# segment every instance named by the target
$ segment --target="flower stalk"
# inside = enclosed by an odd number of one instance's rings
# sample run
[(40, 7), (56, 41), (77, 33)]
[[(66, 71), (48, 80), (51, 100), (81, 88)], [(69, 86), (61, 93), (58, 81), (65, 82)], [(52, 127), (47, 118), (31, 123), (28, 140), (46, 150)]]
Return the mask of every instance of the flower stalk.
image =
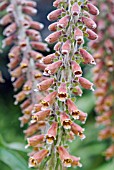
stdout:
[[(50, 44), (55, 43), (54, 48), (55, 52), (52, 54), (50, 54), (43, 58), (41, 60), (44, 65), (44, 71), (43, 75), (48, 78), (37, 85), (38, 90), (43, 92), (47, 90), (48, 92), (43, 99), (39, 103), (41, 111), (38, 111), (38, 113), (33, 113), (32, 120), (37, 121), (41, 121), (40, 116), (41, 112), (45, 122), (45, 130), (42, 134), (45, 136), (44, 140), (44, 144), (38, 147), (39, 152), (44, 148), (48, 150), (48, 158), (45, 158), (40, 164), (35, 158), (32, 165), (30, 156), (30, 162), (31, 166), (46, 169), (60, 170), (65, 169), (72, 166), (77, 166), (81, 167), (80, 158), (71, 155), (68, 150), (68, 141), (72, 141), (76, 135), (78, 137), (82, 140), (85, 138), (84, 132), (84, 128), (77, 124), (77, 120), (79, 120), (84, 124), (88, 115), (82, 111), (77, 107), (75, 103), (74, 98), (82, 95), (81, 87), (89, 90), (93, 90), (93, 83), (81, 76), (83, 75), (82, 70), (80, 65), (81, 63), (94, 65), (95, 63), (94, 58), (84, 48), (84, 37), (88, 36), (89, 39), (93, 40), (97, 39), (97, 34), (93, 31), (96, 27), (95, 22), (90, 18), (90, 14), (94, 15), (98, 15), (99, 13), (98, 9), (87, 1), (82, 2), (80, 1), (71, 1), (73, 0), (66, 1), (60, 0), (56, 0), (52, 5), (58, 9), (53, 11), (49, 14), (47, 18), (51, 21), (56, 21), (49, 26), (49, 30), (53, 31), (45, 40)], [(48, 110), (51, 112), (47, 115), (43, 116)], [(33, 163), (36, 161), (37, 165)]]
[[(35, 8), (36, 3), (30, 0), (10, 0), (5, 3), (2, 1), (1, 9), (6, 9), (8, 14), (1, 19), (0, 23), (6, 27), (3, 34), (7, 37), (3, 42), (3, 47), (14, 44), (14, 47), (10, 49), (9, 57), (10, 61), (9, 65), (9, 70), (12, 76), (13, 85), (15, 90), (22, 89), (19, 93), (15, 95), (16, 100), (15, 104), (22, 101), (21, 106), (23, 116), (20, 118), (21, 126), (29, 122), (29, 127), (24, 132), (27, 138), (28, 146), (32, 146), (33, 152), (29, 154), (29, 167), (34, 167), (45, 170), (62, 170), (72, 166), (77, 167), (82, 167), (79, 157), (72, 156), (69, 151), (68, 142), (74, 140), (75, 136), (79, 137), (82, 141), (85, 138), (84, 129), (81, 125), (78, 125), (78, 119), (82, 124), (86, 122), (87, 114), (78, 108), (75, 103), (75, 99), (82, 95), (81, 87), (89, 90), (93, 90), (93, 83), (82, 76), (83, 72), (81, 68), (81, 63), (95, 65), (95, 61), (91, 54), (85, 50), (84, 40), (87, 36), (91, 40), (97, 39), (97, 34), (93, 32), (97, 26), (95, 22), (91, 19), (91, 15), (98, 15), (99, 13), (98, 9), (87, 0), (83, 1), (79, 0), (54, 0), (53, 6), (57, 8), (49, 14), (47, 18), (51, 21), (56, 21), (49, 26), (49, 30), (54, 31), (46, 39), (47, 42), (51, 44), (55, 43), (54, 48), (55, 52), (44, 57), (41, 52), (49, 50), (46, 43), (42, 43), (39, 31), (42, 29), (42, 24), (33, 21), (30, 16), (34, 15), (37, 12)], [(4, 17), (8, 19), (7, 23)]]
[(97, 125), (100, 127), (100, 131), (98, 137), (99, 140), (107, 140), (109, 145), (107, 149), (104, 153), (104, 155), (107, 161), (108, 160), (114, 158), (114, 107), (114, 32), (113, 34), (114, 26), (113, 12), (114, 2), (112, 1), (104, 1), (102, 2), (95, 2), (95, 3), (99, 8), (102, 12), (102, 13), (97, 19), (96, 17), (96, 21), (98, 25), (98, 29), (97, 29), (99, 37), (97, 40), (90, 44), (91, 46), (94, 50), (94, 57), (97, 64), (94, 69), (93, 71), (94, 75), (94, 82), (96, 86), (95, 95), (97, 99), (96, 106), (97, 117), (96, 118)]
[[(32, 115), (32, 112), (34, 112), (40, 108), (40, 106), (36, 106), (43, 96), (43, 94), (38, 91), (37, 94), (35, 90), (36, 88), (38, 83), (41, 83), (42, 79), (46, 80), (45, 79), (41, 71), (37, 68), (36, 63), (38, 64), (43, 56), (42, 52), (47, 51), (49, 50), (46, 44), (42, 43), (42, 39), (39, 31), (43, 28), (43, 24), (40, 23), (32, 20), (31, 16), (33, 16), (37, 11), (35, 8), (37, 4), (33, 1), (21, 0), (9, 0), (5, 1), (1, 1), (0, 4), (0, 9), (6, 11), (6, 13), (0, 20), (0, 24), (4, 26), (5, 27), (3, 33), (6, 38), (3, 40), (2, 45), (3, 48), (9, 45), (12, 46), (8, 55), (10, 61), (8, 65), (11, 76), (12, 83), (16, 92), (18, 91), (18, 93), (14, 96), (15, 98), (15, 104), (17, 104), (21, 102), (20, 106), (23, 114), (23, 116), (19, 118), (19, 119), (21, 123), (21, 127), (28, 123), (30, 127), (29, 126), (27, 130), (24, 130), (25, 135), (28, 136), (32, 135), (35, 131), (40, 129), (44, 127), (45, 123), (44, 122), (31, 124), (29, 122)], [(36, 46), (35, 47), (33, 48), (32, 45)]]

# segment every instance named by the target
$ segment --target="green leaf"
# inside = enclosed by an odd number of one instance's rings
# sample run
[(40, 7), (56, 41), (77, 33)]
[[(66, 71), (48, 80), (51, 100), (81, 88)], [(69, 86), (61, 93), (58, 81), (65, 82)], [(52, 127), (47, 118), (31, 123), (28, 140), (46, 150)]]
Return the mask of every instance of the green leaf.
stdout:
[(114, 161), (113, 160), (112, 162), (105, 164), (94, 170), (114, 170)]
[(24, 152), (28, 152), (28, 149), (25, 149), (25, 145), (21, 143), (17, 142), (10, 143), (6, 143), (3, 139), (1, 135), (0, 136), (0, 146), (2, 146), (6, 148), (20, 151)]
[(29, 152), (25, 149), (25, 145), (21, 143), (15, 142), (13, 143), (7, 144), (6, 147), (8, 147), (10, 149), (16, 150), (24, 152)]
[(13, 151), (11, 151), (5, 148), (1, 147), (0, 148), (0, 160), (10, 167), (12, 170), (30, 170), (27, 166), (26, 162), (23, 157), (22, 157), (17, 153)]

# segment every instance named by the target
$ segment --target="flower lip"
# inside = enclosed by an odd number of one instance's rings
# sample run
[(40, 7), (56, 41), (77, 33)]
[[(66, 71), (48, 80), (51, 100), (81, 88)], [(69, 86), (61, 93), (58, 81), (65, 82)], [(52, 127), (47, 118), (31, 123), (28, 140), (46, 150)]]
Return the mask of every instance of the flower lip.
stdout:
[(53, 143), (55, 139), (54, 136), (48, 134), (46, 137), (46, 141), (48, 144), (52, 144)]
[(83, 39), (80, 38), (77, 40), (77, 44), (80, 45), (83, 43)]
[(67, 119), (63, 121), (63, 125), (65, 129), (71, 129), (71, 125), (72, 121), (69, 119)]
[(84, 134), (83, 133), (84, 129), (81, 133), (79, 130), (78, 135), (81, 139), (82, 140), (86, 138)]
[(65, 101), (65, 99), (66, 99), (68, 95), (66, 93), (62, 92), (61, 91), (58, 95), (60, 101)]
[(25, 63), (21, 63), (21, 68), (23, 69), (28, 67), (29, 66)]
[(38, 116), (34, 115), (32, 115), (32, 118), (31, 123), (38, 122)]
[(45, 109), (46, 108), (49, 107), (49, 102), (45, 101), (42, 100), (41, 103)]
[(30, 157), (29, 162), (29, 168), (32, 167), (36, 167), (37, 165), (37, 161), (32, 157)]
[(67, 158), (63, 160), (63, 163), (65, 167), (71, 167), (72, 163), (72, 159), (68, 158)]
[(72, 111), (72, 117), (75, 119), (79, 119), (80, 110), (79, 112), (79, 110), (76, 110)]
[(82, 71), (80, 71), (78, 70), (73, 73), (77, 76), (81, 76), (82, 75)]
[(51, 72), (48, 68), (46, 68), (43, 74), (43, 75), (48, 76), (52, 73)]

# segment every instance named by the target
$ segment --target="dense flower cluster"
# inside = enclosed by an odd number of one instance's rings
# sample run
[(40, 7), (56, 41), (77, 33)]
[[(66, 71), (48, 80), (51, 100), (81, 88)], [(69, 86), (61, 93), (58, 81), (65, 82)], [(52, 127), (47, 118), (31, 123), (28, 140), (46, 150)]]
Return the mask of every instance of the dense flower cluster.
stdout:
[(93, 90), (93, 83), (81, 76), (83, 75), (80, 63), (89, 64), (95, 64), (95, 61), (91, 54), (84, 49), (84, 38), (87, 37), (91, 40), (97, 39), (97, 34), (93, 31), (97, 27), (95, 22), (91, 19), (91, 15), (98, 15), (99, 13), (98, 9), (88, 1), (74, 0), (54, 0), (53, 6), (57, 8), (48, 15), (48, 19), (51, 21), (56, 21), (49, 26), (49, 30), (53, 32), (46, 39), (47, 42), (51, 44), (56, 43), (54, 47), (55, 52), (45, 57), (39, 52), (48, 50), (47, 45), (41, 42), (41, 37), (39, 31), (43, 27), (40, 23), (33, 21), (30, 16), (36, 13), (36, 3), (32, 1), (22, 0), (7, 0), (5, 1), (1, 1), (0, 6), (1, 11), (2, 10), (6, 9), (7, 13), (0, 21), (1, 25), (6, 26), (3, 33), (6, 37), (3, 42), (3, 47), (13, 44), (14, 45), (9, 52), (9, 70), (12, 77), (13, 84), (15, 91), (22, 89), (19, 93), (15, 95), (16, 100), (15, 104), (22, 101), (21, 107), (23, 115), (20, 119), (21, 123), (21, 126), (29, 122), (29, 127), (24, 132), (27, 138), (28, 143), (27, 147), (32, 146), (34, 151), (30, 154), (29, 163), (29, 167), (37, 167), (40, 169), (58, 169), (64, 169), (64, 167), (77, 166), (81, 167), (80, 158), (71, 155), (68, 151), (67, 141), (72, 141), (77, 136), (81, 139), (85, 139), (84, 128), (77, 124), (85, 123), (88, 114), (78, 108), (75, 103), (75, 98), (82, 95), (81, 87), (89, 90)]
[(32, 20), (31, 16), (32, 16), (37, 13), (36, 6), (36, 2), (24, 0), (5, 0), (7, 1), (2, 0), (0, 4), (0, 9), (1, 11), (5, 10), (5, 15), (1, 18), (0, 23), (2, 25), (5, 27), (3, 33), (3, 35), (7, 37), (3, 40), (2, 45), (3, 48), (7, 46), (12, 46), (10, 51), (8, 55), (10, 61), (8, 65), (10, 74), (11, 74), (11, 79), (13, 83), (14, 90), (19, 92), (14, 96), (15, 98), (15, 104), (17, 104), (21, 101), (21, 107), (23, 115), (23, 116), (19, 118), (21, 122), (21, 126), (28, 122), (31, 116), (31, 112), (35, 103), (39, 102), (40, 99), (39, 94), (34, 93), (34, 88), (36, 87), (38, 82), (42, 81), (42, 73), (37, 69), (36, 62), (39, 63), (39, 60), (44, 56), (39, 52), (43, 51), (48, 50), (47, 46), (48, 45), (41, 42), (42, 41), (41, 36), (39, 31), (43, 28), (43, 24), (40, 23)]
[(108, 1), (100, 2), (95, 2), (95, 4), (99, 6), (100, 11), (102, 11), (102, 13), (96, 20), (96, 21), (98, 25), (98, 33), (99, 37), (96, 42), (91, 43), (91, 45), (95, 50), (94, 57), (97, 64), (94, 69), (94, 81), (96, 86), (95, 95), (97, 97), (96, 108), (96, 112), (100, 114), (96, 118), (97, 123), (101, 128), (99, 135), (99, 140), (105, 140), (109, 141), (109, 148), (106, 150), (105, 155), (107, 160), (114, 157), (114, 1), (112, 0), (106, 0)]
[(29, 162), (30, 166), (36, 166), (49, 154), (45, 161), (44, 169), (46, 165), (50, 168), (50, 164), (53, 169), (60, 169), (62, 165), (62, 167), (78, 166), (81, 167), (80, 158), (71, 155), (68, 151), (67, 141), (72, 141), (75, 135), (80, 137), (82, 139), (86, 138), (84, 134), (83, 135), (84, 129), (75, 122), (78, 120), (85, 124), (87, 114), (82, 111), (78, 109), (73, 100), (76, 96), (81, 96), (82, 94), (81, 86), (86, 89), (93, 90), (93, 83), (82, 77), (82, 72), (80, 64), (82, 62), (86, 64), (95, 64), (94, 58), (83, 48), (84, 40), (84, 36), (87, 35), (89, 39), (93, 40), (97, 39), (97, 34), (93, 31), (96, 27), (95, 22), (91, 19), (90, 14), (94, 15), (98, 15), (99, 11), (95, 6), (88, 2), (74, 1), (70, 0), (68, 1), (56, 0), (53, 4), (57, 9), (53, 11), (47, 16), (50, 21), (56, 21), (49, 26), (49, 30), (53, 32), (45, 39), (49, 44), (56, 43), (54, 47), (55, 53), (49, 55), (41, 59), (42, 63), (46, 65), (44, 69), (44, 76), (48, 77), (48, 79), (43, 81), (37, 86), (39, 91), (48, 91), (48, 93), (39, 104), (40, 109), (32, 115), (32, 122), (46, 121), (46, 125), (45, 129), (44, 134), (33, 136), (28, 139), (28, 146), (38, 147), (39, 151), (32, 155)]

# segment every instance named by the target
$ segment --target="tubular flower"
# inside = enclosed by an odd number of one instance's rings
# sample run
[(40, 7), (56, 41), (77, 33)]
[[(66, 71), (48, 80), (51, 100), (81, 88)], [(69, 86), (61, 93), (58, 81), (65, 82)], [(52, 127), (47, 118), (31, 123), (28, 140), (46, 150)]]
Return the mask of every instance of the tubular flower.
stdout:
[(108, 149), (106, 150), (104, 154), (106, 158), (106, 160), (113, 158), (114, 158), (114, 31), (113, 33), (114, 27), (114, 21), (112, 15), (113, 17), (114, 9), (114, 2), (112, 1), (105, 1), (103, 2), (95, 2), (95, 4), (99, 6), (100, 10), (102, 11), (102, 15), (99, 16), (101, 17), (96, 18), (96, 21), (98, 25), (98, 30), (99, 38), (95, 41), (92, 43), (90, 43), (91, 47), (93, 47), (94, 51), (94, 57), (97, 64), (94, 68), (93, 70), (94, 76), (94, 82), (96, 86), (95, 95), (97, 99), (96, 106), (96, 111), (98, 114), (96, 118), (97, 125), (98, 125), (104, 129), (100, 130), (98, 139), (101, 140), (106, 140), (106, 139), (110, 140), (110, 145)]
[[(38, 98), (40, 98), (38, 103), (33, 106), (32, 114), (32, 118), (30, 127), (25, 132), (28, 139), (28, 146), (33, 146), (34, 153), (30, 155), (29, 163), (31, 167), (32, 166), (45, 169), (53, 167), (53, 169), (58, 169), (73, 166), (77, 166), (81, 167), (80, 158), (71, 155), (66, 147), (67, 141), (72, 141), (75, 136), (79, 137), (81, 140), (85, 138), (84, 130), (81, 126), (76, 123), (77, 119), (83, 123), (85, 123), (87, 116), (87, 114), (78, 108), (73, 100), (73, 97), (82, 95), (81, 87), (89, 90), (93, 90), (93, 83), (81, 76), (83, 73), (80, 65), (81, 63), (88, 64), (95, 64), (94, 58), (83, 47), (84, 41), (84, 37), (88, 35), (92, 40), (97, 38), (97, 34), (92, 30), (96, 28), (95, 22), (91, 19), (90, 14), (97, 15), (99, 10), (93, 5), (87, 1), (83, 2), (82, 1), (62, 0), (57, 0), (53, 2), (53, 6), (57, 8), (46, 17), (51, 21), (55, 21), (49, 26), (49, 30), (54, 31), (46, 39), (47, 42), (51, 44), (55, 43), (54, 48), (55, 52), (46, 56), (47, 57), (41, 57), (41, 62), (37, 62), (36, 66), (39, 68), (44, 77), (40, 77), (41, 82), (37, 83), (35, 91), (39, 94)], [(32, 40), (31, 46), (37, 49), (43, 45), (41, 43), (36, 45)], [(40, 130), (42, 127), (41, 135), (44, 136), (39, 136)], [(36, 146), (39, 152), (35, 151)], [(39, 71), (36, 75), (40, 76)], [(42, 97), (40, 93), (45, 95)], [(26, 64), (25, 66), (24, 70), (26, 70)], [(35, 122), (39, 125), (37, 127)], [(44, 159), (43, 163), (40, 161)]]

